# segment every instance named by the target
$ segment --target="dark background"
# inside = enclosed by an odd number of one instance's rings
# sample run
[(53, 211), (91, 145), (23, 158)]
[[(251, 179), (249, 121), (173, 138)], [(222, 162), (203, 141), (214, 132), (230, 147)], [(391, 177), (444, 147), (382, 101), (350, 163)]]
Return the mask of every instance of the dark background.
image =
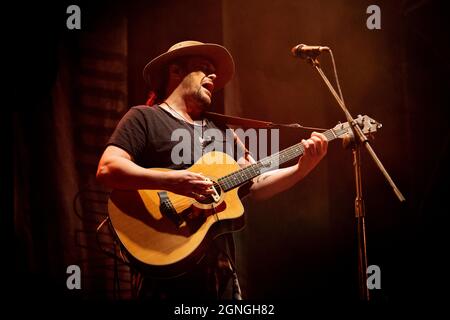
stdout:
[[(14, 99), (7, 109), (4, 131), (12, 134), (12, 148), (3, 159), (5, 171), (13, 173), (4, 182), (12, 192), (2, 194), (8, 207), (4, 225), (12, 227), (14, 260), (10, 267), (13, 280), (13, 297), (63, 297), (67, 299), (114, 299), (120, 296), (112, 291), (113, 261), (98, 250), (94, 230), (106, 213), (105, 201), (109, 192), (95, 182), (96, 166), (107, 139), (117, 122), (130, 106), (146, 102), (146, 88), (141, 75), (143, 66), (152, 58), (165, 51), (175, 42), (189, 39), (224, 44), (235, 58), (237, 70), (234, 80), (216, 98), (213, 110), (264, 120), (330, 128), (345, 118), (319, 77), (305, 61), (290, 57), (290, 49), (299, 43), (327, 45), (333, 49), (346, 103), (353, 115), (367, 114), (383, 124), (372, 145), (407, 200), (401, 205), (367, 153), (363, 152), (363, 189), (366, 207), (368, 263), (381, 267), (381, 290), (370, 292), (376, 302), (443, 300), (448, 283), (444, 259), (447, 254), (448, 190), (449, 131), (448, 116), (450, 86), (447, 77), (450, 72), (447, 15), (442, 1), (257, 1), (170, 1), (73, 2), (46, 6), (39, 4), (16, 5), (5, 11), (10, 19), (6, 46), (9, 95)], [(354, 183), (351, 152), (336, 142), (330, 144), (327, 157), (305, 180), (290, 190), (264, 202), (245, 200), (248, 226), (237, 235), (239, 274), (245, 297), (252, 299), (358, 301), (356, 239), (354, 211)], [(83, 289), (75, 292), (66, 289), (67, 265), (80, 264), (83, 276)], [(82, 13), (82, 30), (66, 30), (67, 6), (78, 2)], [(373, 3), (381, 7), (381, 30), (368, 30), (366, 8)], [(290, 146), (308, 134), (285, 129), (280, 132), (282, 146)], [(120, 265), (122, 299), (130, 296), (129, 273)], [(320, 59), (331, 80), (333, 72), (327, 56)], [(110, 240), (105, 232), (105, 244)]]

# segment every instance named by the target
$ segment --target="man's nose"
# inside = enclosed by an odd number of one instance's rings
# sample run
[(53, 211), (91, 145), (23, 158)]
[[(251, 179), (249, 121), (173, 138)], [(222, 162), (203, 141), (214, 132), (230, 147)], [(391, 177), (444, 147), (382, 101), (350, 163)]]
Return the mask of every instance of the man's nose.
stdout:
[(209, 77), (213, 82), (217, 77), (218, 76), (214, 73), (212, 73), (208, 75), (208, 79)]

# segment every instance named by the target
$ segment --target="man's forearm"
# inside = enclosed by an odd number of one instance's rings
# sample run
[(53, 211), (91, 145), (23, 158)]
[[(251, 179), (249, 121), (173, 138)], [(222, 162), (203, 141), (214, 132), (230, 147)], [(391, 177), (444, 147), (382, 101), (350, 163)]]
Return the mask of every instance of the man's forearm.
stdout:
[(164, 188), (164, 172), (142, 168), (130, 160), (120, 157), (112, 157), (99, 167), (97, 173), (97, 179), (106, 186), (115, 189), (130, 189), (134, 190), (139, 189), (160, 189)]
[(307, 174), (300, 169), (298, 164), (289, 167), (267, 172), (257, 177), (253, 180), (253, 184), (250, 189), (250, 196), (255, 199), (260, 200), (267, 199), (273, 196), (290, 188), (303, 178)]

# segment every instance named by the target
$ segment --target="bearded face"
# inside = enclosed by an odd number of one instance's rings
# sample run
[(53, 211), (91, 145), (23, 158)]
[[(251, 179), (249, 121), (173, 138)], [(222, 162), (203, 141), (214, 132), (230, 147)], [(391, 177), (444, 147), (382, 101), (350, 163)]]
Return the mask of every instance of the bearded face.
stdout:
[(185, 75), (180, 84), (182, 89), (183, 95), (189, 105), (196, 105), (203, 111), (209, 107), (212, 101), (212, 96), (214, 88), (214, 81), (216, 78), (214, 66), (206, 59), (199, 57), (191, 57), (186, 60), (184, 68)]

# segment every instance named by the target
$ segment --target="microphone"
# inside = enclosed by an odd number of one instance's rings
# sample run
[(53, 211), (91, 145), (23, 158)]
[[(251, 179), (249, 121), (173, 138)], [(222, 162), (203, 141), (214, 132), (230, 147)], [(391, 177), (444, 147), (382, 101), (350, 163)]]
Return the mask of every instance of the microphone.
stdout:
[(292, 55), (295, 57), (299, 57), (303, 59), (311, 58), (315, 58), (320, 55), (321, 51), (329, 51), (330, 49), (329, 47), (323, 46), (310, 46), (303, 44), (299, 44), (291, 49)]

